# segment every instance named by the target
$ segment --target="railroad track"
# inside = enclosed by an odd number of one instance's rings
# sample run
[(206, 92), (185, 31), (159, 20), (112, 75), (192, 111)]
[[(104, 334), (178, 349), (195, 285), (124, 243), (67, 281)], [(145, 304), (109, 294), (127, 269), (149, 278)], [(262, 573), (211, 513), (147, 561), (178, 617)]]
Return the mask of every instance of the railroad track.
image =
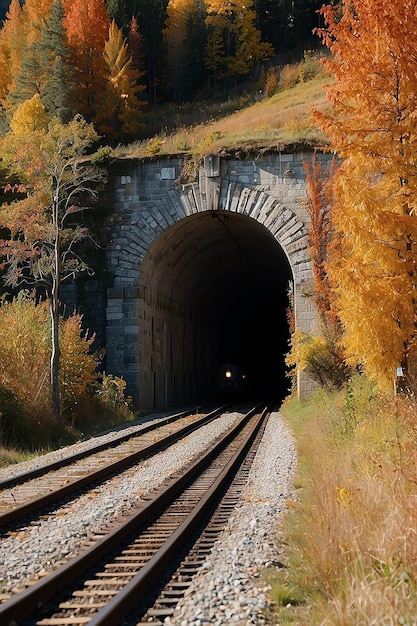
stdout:
[(69, 455), (50, 464), (46, 464), (31, 471), (0, 481), (0, 533), (10, 529), (10, 525), (21, 522), (23, 518), (51, 508), (58, 502), (109, 477), (166, 448), (195, 430), (220, 416), (225, 409), (225, 405), (201, 415), (195, 409), (171, 415), (155, 423), (147, 424), (128, 434), (123, 434), (110, 441), (103, 442), (75, 454)]
[(121, 623), (157, 623), (170, 613), (229, 516), (243, 486), (255, 451), (256, 441), (260, 440), (269, 410), (255, 407), (238, 421), (202, 458), (191, 463), (180, 476), (172, 477), (144, 504), (115, 527), (104, 529), (79, 556), (66, 563), (63, 567), (16, 595), (0, 606), (0, 622), (1, 626), (27, 625), (48, 626), (89, 624), (93, 626), (115, 626)]

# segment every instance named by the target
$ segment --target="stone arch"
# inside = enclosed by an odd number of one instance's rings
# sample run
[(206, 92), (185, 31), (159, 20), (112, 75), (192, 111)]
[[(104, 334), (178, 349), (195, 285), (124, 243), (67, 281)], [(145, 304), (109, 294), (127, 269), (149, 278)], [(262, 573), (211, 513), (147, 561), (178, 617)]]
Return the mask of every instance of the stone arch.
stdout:
[[(197, 312), (181, 310), (180, 302), (175, 305), (173, 296), (157, 287), (159, 278), (144, 275), (144, 268), (151, 267), (154, 275), (162, 259), (186, 237), (186, 223), (191, 229), (193, 216), (242, 216), (266, 230), (283, 251), (291, 269), (294, 290), (296, 325), (306, 331), (312, 330), (316, 322), (316, 312), (306, 295), (312, 291), (312, 272), (308, 254), (309, 220), (303, 206), (305, 194), (305, 182), (302, 164), (303, 155), (269, 155), (265, 161), (236, 161), (221, 159), (214, 155), (207, 157), (199, 172), (198, 182), (180, 186), (176, 185), (183, 162), (173, 159), (148, 163), (130, 164), (128, 172), (115, 179), (115, 210), (111, 218), (109, 258), (114, 277), (114, 285), (108, 292), (107, 321), (107, 370), (125, 377), (139, 407), (148, 409), (188, 401), (200, 390), (198, 381), (191, 382), (192, 389), (189, 394), (185, 389), (188, 380), (175, 384), (166, 377), (158, 382), (155, 378), (157, 371), (155, 361), (167, 346), (155, 348), (155, 329), (152, 324), (158, 323), (157, 340), (162, 345), (166, 340), (167, 325), (173, 324), (173, 309), (178, 306), (175, 316), (179, 328), (187, 324), (198, 334)], [(299, 377), (299, 393), (307, 393), (312, 383), (305, 378)], [(211, 366), (209, 360), (199, 368), (205, 375)], [(151, 368), (140, 367), (146, 357), (150, 360)], [(203, 343), (210, 344), (210, 332), (205, 332)], [(183, 224), (180, 236), (179, 223)], [(164, 245), (157, 245), (159, 239)]]

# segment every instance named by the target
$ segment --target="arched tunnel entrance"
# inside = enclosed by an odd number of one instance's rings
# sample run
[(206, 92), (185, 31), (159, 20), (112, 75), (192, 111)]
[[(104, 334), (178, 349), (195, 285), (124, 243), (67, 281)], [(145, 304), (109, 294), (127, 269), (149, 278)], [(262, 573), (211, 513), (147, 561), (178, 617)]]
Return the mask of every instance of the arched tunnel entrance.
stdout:
[(284, 356), (288, 348), (289, 333), (286, 315), (288, 304), (288, 290), (293, 278), (289, 262), (279, 243), (265, 227), (250, 217), (229, 211), (207, 211), (184, 218), (169, 228), (153, 243), (141, 264), (139, 279), (139, 340), (140, 404), (149, 408), (162, 408), (207, 399), (215, 394), (218, 366), (226, 362), (238, 363), (246, 369), (249, 387), (253, 393), (271, 392), (282, 399), (288, 388), (288, 380), (285, 373)]

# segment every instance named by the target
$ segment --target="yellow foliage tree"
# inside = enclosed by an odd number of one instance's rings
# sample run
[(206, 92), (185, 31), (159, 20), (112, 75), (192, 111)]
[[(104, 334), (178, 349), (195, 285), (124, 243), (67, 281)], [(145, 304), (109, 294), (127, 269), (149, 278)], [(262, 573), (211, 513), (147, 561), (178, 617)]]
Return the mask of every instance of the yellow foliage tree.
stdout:
[(315, 112), (316, 122), (331, 138), (331, 149), (344, 159), (335, 181), (335, 201), (332, 217), (334, 230), (335, 252), (328, 270), (336, 294), (339, 315), (344, 327), (344, 342), (349, 363), (363, 365), (366, 371), (383, 386), (392, 385), (398, 366), (408, 364), (416, 351), (416, 270), (417, 220), (415, 214), (417, 203), (417, 136), (415, 129), (417, 110), (417, 39), (417, 3), (413, 0), (406, 0), (401, 4), (386, 0), (346, 0), (336, 6), (322, 7), (326, 27), (318, 31), (333, 55), (324, 64), (337, 81), (327, 88), (327, 96), (334, 109), (328, 114)]
[(107, 80), (105, 96), (96, 116), (98, 129), (107, 136), (113, 137), (121, 135), (131, 137), (135, 135), (142, 125), (143, 109), (145, 103), (140, 101), (137, 96), (146, 86), (138, 84), (138, 80), (144, 73), (132, 68), (132, 59), (122, 33), (113, 19), (109, 29), (109, 35), (104, 47), (104, 60), (107, 71), (106, 76)]
[(209, 0), (207, 4), (207, 15), (206, 22), (208, 33), (206, 52), (206, 68), (213, 73), (215, 82), (219, 77), (239, 75), (243, 76), (249, 74), (257, 62), (268, 59), (274, 51), (271, 45), (261, 41), (261, 32), (255, 27), (256, 13), (253, 8), (253, 0)]
[(12, 132), (17, 135), (24, 135), (36, 131), (47, 131), (49, 120), (47, 116), (39, 94), (35, 94), (32, 98), (22, 103), (17, 107), (10, 124)]

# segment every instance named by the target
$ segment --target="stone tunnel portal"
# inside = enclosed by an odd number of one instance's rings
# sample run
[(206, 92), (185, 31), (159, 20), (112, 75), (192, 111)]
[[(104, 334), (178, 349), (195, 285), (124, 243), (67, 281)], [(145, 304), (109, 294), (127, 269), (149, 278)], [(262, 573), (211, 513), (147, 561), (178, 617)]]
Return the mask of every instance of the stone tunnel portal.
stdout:
[(139, 382), (141, 405), (150, 408), (159, 408), (183, 404), (212, 397), (215, 393), (218, 365), (227, 362), (239, 363), (246, 368), (250, 387), (254, 392), (271, 391), (283, 398), (289, 385), (285, 373), (284, 356), (288, 348), (289, 331), (286, 315), (289, 287), (293, 280), (290, 265), (284, 251), (271, 233), (254, 219), (242, 214), (219, 210), (202, 212), (182, 219), (163, 233), (151, 246), (141, 264), (139, 279)]

